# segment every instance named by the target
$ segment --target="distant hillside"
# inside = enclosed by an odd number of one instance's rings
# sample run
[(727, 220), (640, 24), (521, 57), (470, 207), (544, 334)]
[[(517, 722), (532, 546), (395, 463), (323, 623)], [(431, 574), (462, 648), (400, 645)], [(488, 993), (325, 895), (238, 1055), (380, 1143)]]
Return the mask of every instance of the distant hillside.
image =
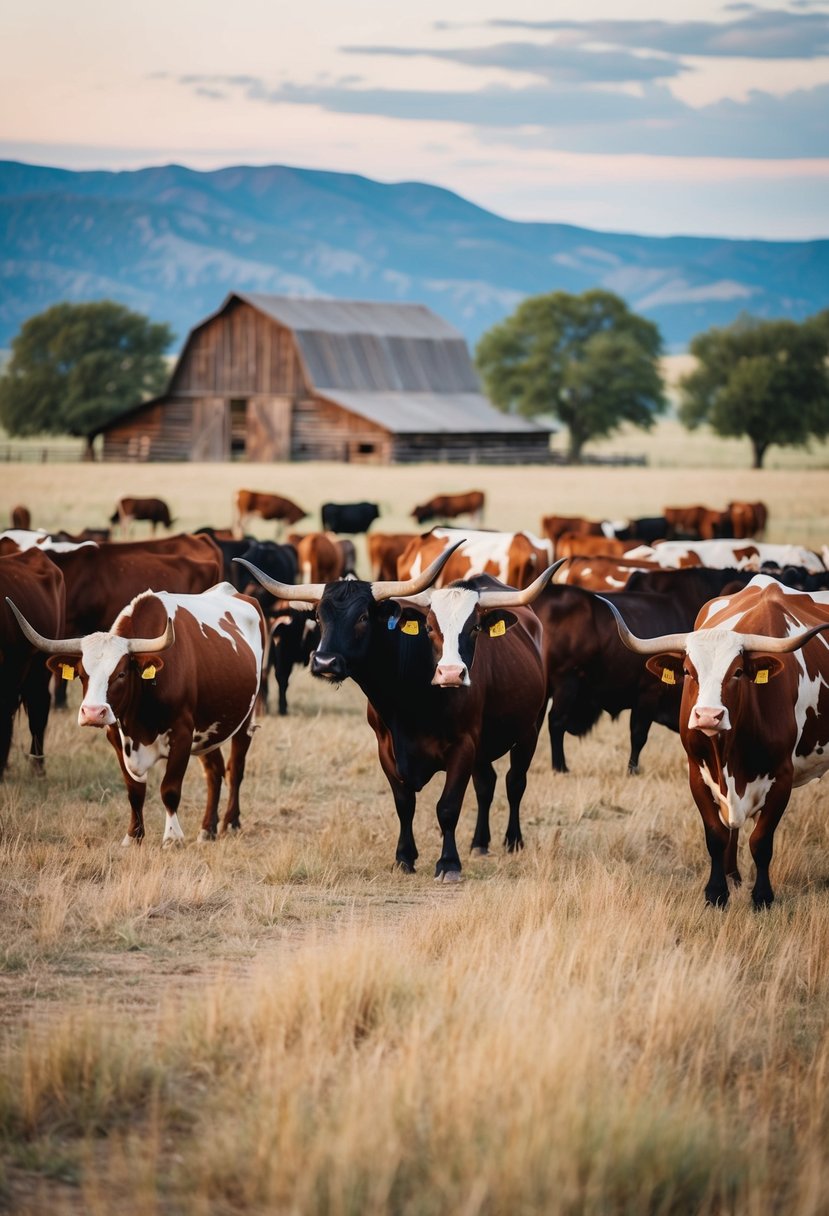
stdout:
[(829, 305), (829, 240), (805, 242), (740, 241), (685, 237), (659, 238), (596, 232), (567, 225), (513, 222), (486, 211), (448, 191), (420, 183), (385, 185), (359, 176), (280, 167), (234, 167), (204, 174), (175, 165), (130, 172), (76, 172), (0, 161), (0, 346), (6, 346), (26, 318), (61, 299), (115, 298), (174, 326), (180, 342), (196, 322), (215, 309), (230, 289), (291, 294), (425, 302), (474, 341), (527, 295), (558, 289), (577, 292), (599, 285), (615, 291), (660, 325), (668, 348), (681, 350), (698, 330), (731, 321), (740, 311), (800, 318)]

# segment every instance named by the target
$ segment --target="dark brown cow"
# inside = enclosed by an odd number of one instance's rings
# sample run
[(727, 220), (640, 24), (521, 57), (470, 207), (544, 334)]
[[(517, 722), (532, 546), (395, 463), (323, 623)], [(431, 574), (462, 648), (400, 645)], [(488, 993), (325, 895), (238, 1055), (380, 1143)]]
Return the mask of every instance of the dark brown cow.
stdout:
[(290, 499), (273, 494), (242, 489), (237, 492), (235, 504), (236, 514), (235, 528), (237, 535), (241, 536), (244, 530), (244, 525), (250, 516), (257, 515), (264, 520), (272, 520), (289, 525), (293, 525), (306, 516), (307, 512)]
[(30, 755), (37, 771), (43, 771), (43, 744), (50, 706), (49, 684), (51, 677), (44, 658), (22, 635), (7, 603), (7, 596), (19, 605), (39, 629), (53, 636), (63, 633), (65, 612), (64, 584), (60, 572), (44, 553), (34, 550), (0, 557), (0, 779), (6, 767), (11, 743), (14, 717), (21, 703), (26, 707), (31, 737)]
[(769, 875), (775, 831), (795, 787), (817, 779), (829, 768), (829, 641), (818, 634), (829, 626), (829, 592), (810, 595), (786, 588), (767, 576), (756, 574), (743, 590), (725, 599), (716, 599), (702, 607), (693, 630), (654, 637), (635, 637), (617, 611), (618, 630), (627, 647), (648, 658), (647, 667), (669, 686), (681, 687), (680, 735), (687, 754), (691, 792), (702, 818), (712, 867), (705, 892), (706, 902), (723, 907), (729, 899), (728, 878), (738, 883), (737, 846), (739, 829), (751, 818), (755, 821), (749, 843), (757, 872), (752, 897), (755, 907), (769, 906), (774, 897)]
[(119, 501), (110, 520), (112, 524), (119, 523), (122, 536), (126, 536), (133, 521), (147, 521), (151, 523), (153, 536), (158, 524), (170, 528), (173, 522), (167, 503), (162, 499), (154, 497), (123, 497)]
[(146, 592), (133, 599), (119, 614), (110, 631), (64, 639), (43, 636), (15, 609), (21, 627), (31, 643), (51, 655), (48, 666), (63, 679), (80, 677), (84, 693), (78, 716), (79, 726), (103, 728), (118, 757), (130, 804), (130, 824), (123, 844), (138, 842), (144, 837), (143, 809), (149, 769), (162, 760), (166, 761), (160, 792), (167, 813), (163, 844), (184, 839), (177, 815), (183, 780), (191, 754), (201, 758), (207, 785), (207, 800), (199, 840), (214, 839), (218, 826), (218, 805), (225, 768), (220, 746), (232, 738), (228, 775), (229, 795), (221, 830), (240, 828), (239, 792), (250, 742), (250, 725), (260, 684), (266, 635), (264, 619), (256, 602), (223, 583), (198, 596)]
[(19, 504), (12, 508), (10, 514), (11, 527), (14, 529), (27, 530), (31, 530), (31, 514), (29, 510), (25, 505)]
[(436, 495), (425, 503), (414, 507), (410, 515), (420, 524), (436, 519), (451, 519), (467, 513), (479, 526), (482, 521), (485, 502), (485, 492), (476, 490), (464, 493)]
[(557, 544), (559, 537), (566, 533), (575, 533), (580, 535), (605, 536), (601, 521), (592, 521), (583, 517), (569, 516), (548, 515), (541, 518), (540, 526), (542, 535), (552, 541), (557, 554)]
[(764, 503), (730, 502), (726, 509), (726, 514), (730, 517), (731, 535), (736, 539), (756, 538), (765, 532), (768, 516), (768, 510)]
[(412, 533), (386, 534), (381, 533), (369, 533), (366, 537), (368, 557), (373, 580), (392, 581), (397, 578), (397, 567), (398, 559), (412, 540), (416, 539), (416, 535)]
[(727, 512), (719, 511), (700, 505), (680, 507), (665, 507), (664, 514), (668, 529), (666, 535), (668, 539), (693, 539), (710, 540), (725, 536), (730, 529), (730, 519)]
[(462, 868), (454, 836), (465, 791), (472, 777), (479, 807), (472, 849), (485, 854), (489, 845), (489, 811), (497, 778), (491, 762), (509, 751), (511, 764), (506, 783), (510, 814), (505, 844), (511, 851), (522, 847), (519, 810), (546, 700), (540, 626), (530, 610), (522, 607), (536, 595), (550, 575), (549, 569), (525, 592), (503, 587), (488, 576), (433, 593), (429, 613), (410, 602), (430, 585), (449, 553), (445, 552), (421, 576), (404, 582), (370, 583), (354, 580), (325, 585), (282, 587), (253, 572), (272, 593), (316, 604), (321, 631), (320, 644), (311, 661), (312, 674), (335, 683), (353, 677), (368, 698), (368, 719), (377, 737), (380, 761), (392, 791), (400, 823), (396, 862), (403, 871), (413, 873), (418, 855), (413, 832), (416, 795), (437, 772), (446, 772), (446, 781), (436, 809), (444, 845), (434, 873), (438, 881), (457, 881)]
[(415, 576), (451, 546), (454, 551), (436, 581), (440, 586), (486, 573), (496, 578), (505, 585), (520, 588), (526, 588), (552, 560), (552, 547), (550, 543), (525, 532), (516, 533), (475, 531), (461, 529), (437, 528), (411, 541), (398, 560), (398, 577), (404, 579)]

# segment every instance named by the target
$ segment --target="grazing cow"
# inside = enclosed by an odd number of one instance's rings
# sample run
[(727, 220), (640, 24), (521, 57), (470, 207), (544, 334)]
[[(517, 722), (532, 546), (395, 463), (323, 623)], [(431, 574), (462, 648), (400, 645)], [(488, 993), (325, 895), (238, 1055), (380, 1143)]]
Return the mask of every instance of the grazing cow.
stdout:
[(670, 539), (710, 540), (728, 535), (730, 528), (730, 519), (727, 512), (718, 511), (701, 505), (680, 507), (665, 507), (664, 514), (667, 526), (666, 536)]
[(412, 827), (417, 792), (439, 771), (446, 771), (446, 781), (436, 809), (444, 843), (434, 876), (441, 881), (456, 881), (462, 872), (454, 834), (467, 784), (472, 777), (479, 805), (473, 848), (486, 853), (489, 843), (489, 811), (496, 781), (492, 761), (510, 751), (511, 764), (507, 782), (510, 817), (506, 842), (511, 851), (522, 847), (519, 808), (546, 701), (540, 628), (531, 611), (521, 607), (533, 600), (553, 571), (549, 568), (524, 592), (504, 587), (487, 577), (431, 593), (429, 613), (409, 601), (427, 590), (449, 555), (445, 551), (421, 576), (405, 581), (373, 584), (356, 580), (291, 588), (272, 583), (250, 568), (272, 593), (316, 603), (322, 638), (311, 662), (311, 674), (334, 683), (352, 677), (368, 697), (368, 719), (377, 737), (380, 761), (392, 791), (401, 827), (395, 859), (403, 871), (413, 873), (417, 854)]
[[(297, 538), (295, 545), (298, 567), (298, 580), (305, 583), (335, 581), (343, 576), (345, 566), (343, 552), (335, 537), (323, 532), (314, 532)], [(259, 565), (250, 555), (247, 559)], [(279, 579), (284, 582), (289, 580)]]
[(138, 520), (151, 522), (153, 536), (158, 523), (169, 529), (173, 523), (167, 503), (163, 499), (152, 497), (143, 498), (131, 497), (122, 497), (119, 501), (113, 514), (110, 519), (111, 524), (120, 524), (122, 536), (126, 536), (132, 522)]
[(11, 528), (19, 530), (31, 530), (31, 514), (29, 509), (25, 505), (19, 504), (11, 509), (10, 516)]
[(414, 507), (411, 515), (419, 525), (434, 519), (446, 519), (455, 518), (462, 514), (468, 514), (478, 526), (482, 522), (485, 503), (485, 494), (481, 491), (472, 491), (464, 493), (436, 495), (425, 503)]
[(389, 534), (373, 533), (366, 536), (368, 557), (373, 580), (392, 581), (397, 577), (398, 559), (412, 540), (416, 539), (416, 534), (410, 533)]
[(792, 788), (820, 778), (829, 766), (829, 641), (819, 633), (829, 627), (829, 592), (810, 596), (787, 588), (764, 575), (756, 575), (741, 592), (704, 605), (692, 630), (652, 637), (634, 636), (621, 613), (615, 612), (621, 638), (638, 655), (647, 656), (647, 668), (669, 686), (681, 687), (680, 736), (688, 757), (690, 789), (703, 821), (711, 868), (705, 891), (706, 903), (723, 907), (729, 899), (728, 878), (741, 882), (737, 862), (738, 832), (749, 818), (755, 821), (749, 843), (757, 874), (751, 898), (758, 909), (770, 905), (774, 897), (769, 875), (775, 830), (789, 801)]
[(559, 537), (566, 533), (575, 533), (581, 535), (604, 536), (606, 534), (600, 521), (592, 521), (583, 517), (548, 515), (541, 518), (540, 525), (541, 533), (552, 542), (557, 551), (557, 544)]
[(580, 737), (590, 732), (604, 711), (616, 718), (623, 710), (630, 709), (630, 747), (628, 773), (638, 773), (640, 756), (654, 722), (677, 731), (680, 699), (678, 690), (654, 682), (649, 676), (644, 663), (621, 644), (605, 603), (612, 602), (644, 632), (690, 628), (701, 605), (735, 577), (735, 573), (698, 569), (634, 575), (637, 583), (605, 598), (576, 587), (553, 584), (546, 589), (535, 603), (535, 610), (544, 627), (545, 651), (549, 695), (553, 698), (548, 720), (553, 770), (557, 772), (568, 772), (564, 749), (565, 733)]
[(521, 589), (527, 587), (552, 560), (552, 544), (527, 532), (505, 533), (445, 528), (435, 528), (430, 532), (414, 539), (398, 560), (398, 577), (404, 579), (415, 576), (441, 553), (452, 545), (454, 551), (451, 558), (440, 574), (437, 586), (485, 573), (490, 574), (506, 585)]
[(605, 557), (598, 555), (590, 558), (576, 557), (566, 558), (556, 574), (554, 581), (559, 584), (578, 586), (588, 590), (600, 592), (613, 592), (623, 589), (627, 584), (632, 574), (638, 571), (657, 571), (661, 569), (657, 563), (639, 559)]
[(275, 520), (279, 523), (294, 525), (308, 513), (290, 499), (272, 494), (243, 489), (238, 491), (235, 504), (236, 512), (235, 531), (240, 537), (244, 530), (244, 525), (248, 518), (257, 514), (264, 520)]
[(21, 703), (25, 706), (31, 735), (30, 755), (36, 771), (43, 771), (43, 744), (50, 706), (49, 684), (51, 677), (43, 656), (22, 636), (7, 604), (7, 598), (21, 605), (26, 614), (40, 629), (53, 635), (60, 635), (64, 630), (65, 600), (63, 577), (46, 555), (36, 549), (25, 551), (0, 558), (0, 780), (6, 768), (11, 743), (14, 717)]
[(251, 736), (250, 727), (261, 678), (266, 633), (264, 619), (256, 602), (238, 594), (230, 584), (221, 583), (198, 596), (147, 591), (136, 597), (119, 613), (110, 631), (64, 639), (42, 636), (12, 603), (11, 607), (30, 643), (50, 655), (49, 668), (65, 679), (81, 678), (83, 697), (78, 716), (79, 726), (106, 729), (108, 740), (116, 752), (127, 789), (131, 815), (124, 845), (140, 841), (144, 835), (143, 808), (149, 770), (160, 760), (166, 761), (160, 789), (167, 816), (163, 844), (184, 839), (177, 815), (182, 784), (191, 754), (200, 757), (206, 777), (207, 799), (199, 841), (216, 838), (219, 800), (225, 769), (220, 747), (232, 739), (228, 775), (229, 796), (221, 830), (240, 828), (239, 792)]
[(329, 503), (322, 504), (321, 511), (322, 529), (328, 532), (354, 534), (366, 533), (372, 522), (380, 516), (380, 511), (377, 504), (368, 502), (361, 502), (345, 504)]

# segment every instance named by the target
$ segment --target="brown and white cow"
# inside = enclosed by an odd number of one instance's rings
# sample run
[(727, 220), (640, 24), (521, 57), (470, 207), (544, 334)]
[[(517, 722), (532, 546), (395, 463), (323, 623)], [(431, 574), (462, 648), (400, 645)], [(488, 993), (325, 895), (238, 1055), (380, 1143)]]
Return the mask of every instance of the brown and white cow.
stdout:
[(117, 504), (115, 511), (109, 520), (111, 524), (119, 524), (122, 536), (127, 536), (131, 524), (135, 521), (145, 521), (150, 522), (154, 536), (157, 524), (170, 528), (173, 522), (168, 505), (163, 499), (155, 497), (130, 497), (121, 497)]
[(632, 575), (637, 572), (650, 572), (662, 569), (658, 564), (644, 559), (617, 558), (598, 555), (593, 557), (572, 557), (564, 559), (563, 563), (554, 576), (554, 583), (581, 587), (588, 590), (600, 592), (614, 592), (623, 589)]
[(253, 515), (258, 515), (264, 520), (275, 520), (279, 523), (293, 525), (306, 516), (307, 512), (297, 504), (288, 498), (273, 494), (244, 489), (240, 489), (237, 493), (235, 501), (235, 520), (234, 525), (237, 537), (244, 533), (244, 526), (248, 518)]
[(566, 532), (559, 536), (555, 546), (557, 558), (584, 557), (592, 556), (623, 557), (642, 543), (635, 539), (624, 540), (589, 534)]
[(389, 534), (385, 533), (369, 533), (366, 537), (368, 557), (372, 578), (376, 580), (390, 581), (397, 578), (397, 567), (398, 559), (412, 540), (417, 539), (416, 535), (412, 533)]
[(786, 587), (765, 575), (756, 575), (741, 592), (712, 600), (701, 609), (693, 631), (644, 639), (633, 636), (612, 604), (622, 641), (640, 654), (649, 655), (648, 669), (669, 685), (683, 683), (679, 732), (688, 757), (690, 789), (703, 821), (712, 870), (705, 890), (706, 902), (723, 907), (729, 898), (728, 877), (740, 883), (737, 861), (738, 830), (749, 820), (755, 821), (749, 842), (757, 873), (752, 895), (756, 907), (768, 906), (774, 898), (769, 873), (775, 831), (794, 788), (820, 778), (829, 767), (829, 638), (821, 634), (829, 625), (829, 593), (804, 594)]
[(694, 539), (711, 540), (727, 534), (730, 524), (728, 513), (700, 505), (678, 507), (664, 507), (664, 514), (668, 530), (666, 534), (668, 538), (676, 538), (689, 537)]
[(505, 585), (521, 589), (527, 587), (553, 559), (551, 543), (526, 532), (492, 532), (445, 528), (435, 528), (430, 532), (414, 539), (398, 560), (398, 577), (404, 579), (415, 577), (450, 546), (454, 551), (439, 575), (436, 585), (441, 586), (481, 574), (490, 574)]
[(411, 514), (417, 523), (421, 524), (433, 519), (450, 519), (466, 513), (478, 526), (482, 522), (485, 503), (485, 492), (476, 490), (463, 493), (436, 495), (425, 503), (414, 507)]
[(127, 789), (131, 814), (125, 846), (144, 838), (143, 810), (149, 769), (165, 760), (160, 794), (167, 813), (163, 844), (184, 839), (177, 815), (185, 772), (191, 755), (198, 755), (206, 772), (207, 800), (199, 840), (214, 839), (218, 825), (218, 806), (225, 769), (220, 747), (231, 739), (231, 754), (227, 769), (229, 796), (221, 830), (240, 828), (239, 792), (250, 742), (250, 727), (261, 679), (266, 634), (264, 618), (256, 602), (236, 592), (231, 584), (222, 583), (199, 595), (147, 592), (140, 594), (121, 611), (110, 630), (64, 640), (42, 636), (9, 601), (24, 633), (33, 645), (50, 654), (49, 667), (63, 680), (82, 679), (83, 697), (78, 716), (79, 726), (104, 729), (117, 755)]
[(822, 560), (814, 551), (799, 545), (770, 543), (748, 540), (723, 539), (706, 541), (659, 541), (653, 547), (641, 546), (628, 552), (627, 556), (655, 561), (664, 568), (682, 568), (692, 565), (704, 565), (712, 568), (759, 569), (765, 563), (786, 566), (802, 566), (811, 573), (822, 573), (825, 567)]

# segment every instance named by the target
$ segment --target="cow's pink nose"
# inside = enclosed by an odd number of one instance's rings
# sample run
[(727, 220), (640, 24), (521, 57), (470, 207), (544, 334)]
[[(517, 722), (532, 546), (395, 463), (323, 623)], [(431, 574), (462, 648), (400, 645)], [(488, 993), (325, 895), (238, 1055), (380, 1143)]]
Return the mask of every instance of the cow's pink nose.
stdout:
[(723, 727), (724, 708), (701, 707), (697, 706), (692, 711), (689, 721), (690, 727), (706, 732), (717, 733)]
[(79, 725), (84, 726), (100, 726), (104, 725), (106, 721), (108, 708), (107, 705), (90, 705), (82, 704), (79, 713)]
[(462, 686), (466, 671), (464, 665), (438, 665), (432, 683), (437, 686), (446, 687), (458, 687)]

